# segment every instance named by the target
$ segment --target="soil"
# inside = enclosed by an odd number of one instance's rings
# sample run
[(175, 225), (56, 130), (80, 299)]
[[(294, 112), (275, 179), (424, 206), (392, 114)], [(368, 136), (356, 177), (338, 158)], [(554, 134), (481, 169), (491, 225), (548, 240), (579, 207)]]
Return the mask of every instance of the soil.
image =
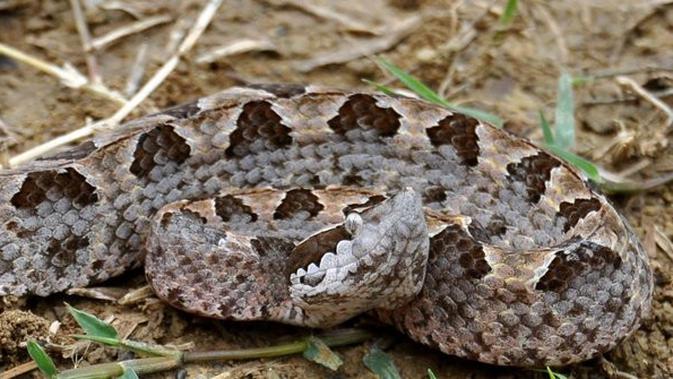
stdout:
[[(612, 171), (628, 170), (636, 181), (665, 176), (673, 170), (673, 156), (666, 113), (618, 82), (625, 75), (673, 106), (673, 3), (666, 1), (520, 1), (517, 15), (507, 28), (498, 22), (506, 1), (389, 0), (345, 1), (236, 0), (224, 2), (205, 33), (163, 84), (131, 116), (139, 116), (238, 84), (268, 82), (312, 83), (343, 88), (368, 88), (364, 78), (400, 87), (369, 58), (381, 54), (457, 103), (483, 109), (503, 117), (509, 130), (537, 141), (543, 139), (538, 123), (540, 110), (553, 122), (557, 81), (562, 71), (593, 78), (575, 87), (576, 116), (578, 123), (576, 152)], [(265, 346), (306, 335), (307, 330), (272, 324), (237, 324), (201, 319), (165, 306), (150, 294), (129, 306), (83, 296), (59, 295), (43, 298), (4, 298), (0, 308), (0, 371), (29, 361), (24, 345), (28, 337), (42, 341), (61, 369), (127, 358), (129, 354), (75, 342), (67, 335), (80, 332), (65, 308), (64, 301), (104, 318), (133, 339), (175, 345), (190, 343), (198, 350), (229, 349)], [(166, 15), (169, 21), (120, 39), (90, 54), (85, 54), (69, 2), (52, 0), (37, 1), (0, 0), (0, 42), (59, 66), (68, 63), (87, 74), (87, 56), (96, 58), (99, 73), (108, 87), (123, 91), (141, 45), (148, 47), (143, 83), (164, 63), (174, 47), (174, 36), (190, 27), (205, 1), (83, 1), (86, 21), (92, 35), (96, 38), (143, 18)], [(574, 378), (628, 377), (673, 378), (673, 243), (673, 187), (669, 186), (612, 198), (638, 231), (648, 249), (655, 272), (656, 287), (652, 312), (636, 333), (602, 358), (556, 370)], [(115, 112), (118, 105), (105, 97), (63, 85), (58, 79), (21, 62), (0, 56), (0, 149), (6, 158)], [(240, 362), (188, 365), (177, 377), (264, 378), (374, 378), (361, 361), (373, 342), (336, 349), (345, 363), (336, 373), (298, 356)], [(547, 373), (489, 366), (444, 355), (420, 346), (393, 331), (383, 329), (384, 341), (377, 341), (392, 357), (403, 378), (425, 378), (430, 368), (438, 378), (545, 378)], [(242, 39), (264, 40), (266, 50), (244, 52), (201, 63), (198, 57)], [(145, 285), (141, 270), (137, 270), (105, 283), (97, 293), (115, 297)], [(396, 33), (386, 46), (371, 50), (369, 56), (335, 59), (335, 63), (308, 69), (307, 62), (353, 52), (359, 45), (370, 47)], [(402, 28), (413, 17), (419, 18), (414, 27)], [(152, 377), (175, 377), (175, 371)], [(332, 13), (316, 12), (309, 4)]]

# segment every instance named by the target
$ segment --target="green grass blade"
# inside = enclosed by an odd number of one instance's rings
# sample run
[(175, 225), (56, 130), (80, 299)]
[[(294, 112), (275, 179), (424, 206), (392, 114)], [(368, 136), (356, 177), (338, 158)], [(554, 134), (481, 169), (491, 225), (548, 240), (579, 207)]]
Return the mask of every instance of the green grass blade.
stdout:
[(315, 337), (309, 337), (307, 347), (303, 353), (304, 358), (322, 365), (334, 371), (336, 371), (343, 363), (342, 359), (321, 340)]
[(554, 372), (548, 365), (546, 368), (550, 379), (568, 379), (568, 377), (564, 375)]
[(484, 111), (479, 110), (472, 108), (455, 105), (445, 100), (434, 91), (423, 83), (414, 77), (392, 63), (382, 58), (377, 58), (377, 63), (403, 83), (407, 88), (415, 93), (424, 100), (440, 105), (454, 111), (465, 114), (491, 124), (497, 127), (502, 127), (504, 123), (502, 119), (497, 116)]
[(86, 340), (96, 342), (105, 345), (116, 347), (118, 347), (122, 345), (120, 340), (116, 337), (112, 338), (108, 337), (92, 335), (72, 335), (73, 338), (82, 340)]
[(575, 130), (574, 107), (574, 99), (572, 85), (572, 78), (568, 73), (564, 73), (559, 77), (558, 85), (557, 100), (555, 114), (555, 145), (564, 149), (573, 147), (575, 143)]
[(399, 80), (412, 91), (422, 98), (430, 102), (447, 107), (451, 104), (440, 96), (434, 91), (417, 79), (389, 61), (382, 58), (378, 58), (377, 62)]
[(390, 355), (386, 353), (376, 346), (373, 346), (363, 359), (364, 365), (381, 379), (402, 379)]
[(27, 344), (27, 349), (28, 353), (33, 360), (37, 365), (38, 369), (42, 372), (45, 377), (50, 378), (54, 378), (57, 374), (57, 370), (55, 364), (49, 356), (44, 350), (37, 342), (33, 340), (29, 340)]
[(434, 372), (430, 369), (427, 370), (428, 379), (437, 379), (436, 374), (435, 376)]
[(563, 159), (575, 167), (581, 170), (593, 181), (600, 184), (603, 180), (597, 167), (591, 162), (571, 152), (559, 147), (555, 145), (545, 145), (545, 147), (554, 153), (554, 154)]
[(513, 20), (517, 13), (518, 7), (518, 0), (508, 0), (504, 10), (499, 19), (499, 23), (501, 27), (505, 28), (509, 26)]
[(124, 373), (120, 376), (116, 377), (119, 379), (139, 379), (138, 375), (137, 374), (133, 369), (128, 367), (124, 367)]
[(382, 84), (377, 82), (366, 79), (362, 79), (362, 81), (372, 86), (378, 91), (390, 96), (397, 96), (400, 95), (396, 93), (393, 89)]
[(109, 324), (89, 313), (77, 309), (66, 303), (67, 309), (79, 325), (88, 335), (98, 337), (113, 339), (118, 339), (117, 331)]
[(555, 143), (554, 138), (553, 132), (550, 125), (548, 121), (545, 117), (542, 111), (539, 112), (540, 121), (540, 125), (542, 129), (544, 138), (544, 142), (548, 145), (552, 145)]
[(460, 106), (458, 105), (449, 104), (448, 109), (461, 113), (462, 113), (488, 123), (498, 128), (502, 128), (504, 121), (499, 117), (495, 115), (488, 112), (473, 108)]

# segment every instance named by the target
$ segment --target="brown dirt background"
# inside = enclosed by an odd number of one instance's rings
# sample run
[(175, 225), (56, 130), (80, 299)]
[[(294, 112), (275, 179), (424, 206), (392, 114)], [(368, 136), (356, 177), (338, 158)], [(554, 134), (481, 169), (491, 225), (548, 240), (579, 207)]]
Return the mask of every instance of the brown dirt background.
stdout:
[[(507, 120), (506, 128), (539, 142), (538, 110), (552, 120), (557, 82), (561, 71), (600, 77), (576, 88), (577, 152), (616, 172), (639, 163), (633, 179), (659, 178), (673, 170), (673, 151), (664, 113), (616, 83), (615, 76), (622, 73), (661, 96), (661, 100), (673, 105), (673, 2), (603, 0), (581, 1), (519, 1), (519, 13), (507, 31), (499, 30), (498, 18), (506, 1), (377, 0), (359, 1), (309, 1), (347, 20), (316, 16), (294, 0), (230, 0), (223, 3), (205, 34), (158, 90), (133, 113), (138, 116), (235, 85), (253, 82), (291, 82), (320, 84), (344, 88), (367, 88), (362, 78), (394, 83), (368, 56), (303, 72), (298, 69), (300, 61), (354, 48), (391, 33), (407, 17), (422, 17), (420, 25), (388, 49), (379, 52), (435, 89), (439, 88), (451, 101), (488, 110)], [(0, 371), (28, 361), (24, 341), (31, 336), (44, 342), (61, 368), (126, 358), (126, 354), (91, 346), (84, 350), (66, 335), (79, 331), (64, 309), (64, 301), (113, 321), (114, 325), (135, 339), (174, 345), (192, 342), (198, 350), (264, 346), (306, 334), (305, 330), (272, 324), (232, 324), (196, 318), (162, 305), (152, 295), (126, 307), (107, 301), (61, 295), (47, 298), (3, 299), (0, 310)], [(603, 358), (557, 370), (574, 378), (669, 378), (673, 376), (673, 248), (668, 239), (673, 236), (673, 193), (671, 185), (642, 193), (612, 198), (639, 231), (650, 253), (655, 273), (656, 289), (652, 313), (635, 334)], [(118, 107), (106, 98), (61, 85), (57, 79), (11, 59), (0, 57), (0, 139), (5, 156), (10, 156), (95, 120), (110, 116)], [(122, 91), (141, 44), (148, 46), (144, 82), (165, 62), (171, 34), (190, 26), (205, 1), (84, 1), (86, 19), (93, 36), (99, 36), (136, 20), (158, 15), (169, 15), (172, 21), (119, 40), (94, 54), (106, 85)], [(70, 63), (86, 74), (86, 59), (68, 1), (0, 0), (0, 41), (55, 64)], [(361, 362), (371, 343), (336, 349), (346, 363), (335, 373), (298, 357), (186, 366), (187, 377), (254, 378), (375, 378)], [(390, 331), (384, 345), (404, 378), (423, 378), (430, 367), (439, 378), (544, 378), (546, 374), (525, 370), (493, 367), (442, 355)], [(243, 38), (264, 39), (274, 44), (276, 51), (239, 53), (208, 64), (197, 63), (196, 56)], [(117, 295), (144, 285), (140, 270), (104, 284), (106, 293)], [(346, 25), (356, 22), (381, 34), (377, 35)], [(56, 334), (50, 334), (47, 329), (54, 320), (62, 323)], [(68, 357), (73, 347), (80, 348), (75, 358)], [(152, 377), (176, 377), (174, 372)]]

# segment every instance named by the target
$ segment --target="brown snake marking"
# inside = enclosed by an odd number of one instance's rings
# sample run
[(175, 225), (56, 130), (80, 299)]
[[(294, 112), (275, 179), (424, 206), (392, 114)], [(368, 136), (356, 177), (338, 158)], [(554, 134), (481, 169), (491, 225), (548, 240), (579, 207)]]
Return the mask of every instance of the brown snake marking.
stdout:
[(100, 135), (78, 147), (12, 171), (0, 172), (0, 296), (33, 294), (44, 296), (70, 288), (100, 282), (145, 262), (147, 277), (159, 297), (184, 310), (206, 316), (242, 320), (269, 320), (315, 327), (329, 327), (368, 310), (416, 340), (451, 354), (494, 364), (524, 366), (561, 365), (588, 359), (610, 349), (634, 330), (650, 306), (653, 282), (646, 254), (629, 226), (602, 195), (595, 193), (574, 169), (525, 140), (471, 118), (415, 99), (280, 85), (232, 89), (128, 123), (124, 127)]

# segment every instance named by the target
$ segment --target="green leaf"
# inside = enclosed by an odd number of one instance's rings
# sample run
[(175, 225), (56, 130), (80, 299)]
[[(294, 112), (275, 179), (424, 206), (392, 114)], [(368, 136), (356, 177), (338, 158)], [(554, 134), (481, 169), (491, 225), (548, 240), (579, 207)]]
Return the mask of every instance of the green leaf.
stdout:
[(382, 58), (377, 58), (377, 63), (403, 83), (408, 88), (424, 100), (440, 105), (448, 109), (471, 116), (478, 119), (491, 124), (499, 128), (504, 124), (503, 120), (497, 116), (481, 110), (455, 105), (445, 100), (441, 96), (414, 77), (392, 63)]
[(363, 363), (375, 374), (381, 379), (402, 379), (390, 355), (381, 350), (378, 346), (374, 345), (363, 359)]
[(121, 346), (121, 342), (117, 337), (112, 337), (114, 338), (91, 335), (72, 335), (72, 337), (78, 339), (91, 341), (110, 346)]
[(574, 99), (572, 85), (572, 78), (568, 73), (564, 73), (559, 77), (558, 85), (557, 100), (555, 114), (555, 144), (559, 147), (566, 149), (574, 146), (575, 142)]
[(539, 111), (540, 122), (540, 126), (542, 129), (544, 138), (544, 142), (548, 145), (553, 145), (554, 143), (554, 135), (549, 123), (545, 117), (542, 111)]
[(117, 331), (109, 324), (103, 321), (91, 314), (77, 309), (66, 303), (68, 310), (73, 317), (82, 329), (90, 336), (114, 339), (118, 339)]
[(427, 372), (428, 375), (428, 379), (437, 379), (436, 375), (434, 373), (431, 369), (428, 369)]
[(504, 121), (499, 117), (488, 112), (473, 108), (450, 104), (446, 107), (449, 109), (457, 112), (462, 113), (488, 123), (498, 128), (502, 128)]
[(417, 79), (389, 61), (380, 57), (377, 62), (399, 80), (412, 91), (422, 98), (430, 102), (447, 107), (450, 105), (447, 101), (440, 96), (434, 91)]
[(499, 19), (499, 23), (501, 27), (506, 27), (510, 25), (517, 13), (518, 4), (518, 0), (508, 0), (504, 10)]
[(396, 93), (393, 89), (382, 84), (377, 82), (366, 79), (362, 79), (364, 82), (374, 87), (379, 91), (387, 95), (392, 96), (397, 96), (400, 95)]
[(138, 375), (137, 374), (132, 368), (128, 367), (124, 367), (124, 373), (120, 376), (116, 377), (119, 379), (139, 379)]
[(34, 360), (37, 365), (39, 370), (48, 378), (54, 378), (57, 374), (57, 370), (55, 364), (49, 356), (37, 342), (33, 340), (29, 340), (27, 344), (27, 349), (29, 356)]
[(572, 165), (577, 168), (581, 170), (593, 181), (600, 184), (603, 180), (597, 167), (591, 162), (579, 156), (556, 145), (545, 145), (545, 147), (561, 158), (565, 160)]
[(343, 363), (340, 357), (335, 353), (321, 340), (315, 337), (308, 337), (308, 345), (302, 355), (307, 359), (322, 365), (334, 371), (336, 371)]
[(548, 365), (546, 368), (550, 379), (568, 379), (567, 376), (557, 373), (555, 373)]

